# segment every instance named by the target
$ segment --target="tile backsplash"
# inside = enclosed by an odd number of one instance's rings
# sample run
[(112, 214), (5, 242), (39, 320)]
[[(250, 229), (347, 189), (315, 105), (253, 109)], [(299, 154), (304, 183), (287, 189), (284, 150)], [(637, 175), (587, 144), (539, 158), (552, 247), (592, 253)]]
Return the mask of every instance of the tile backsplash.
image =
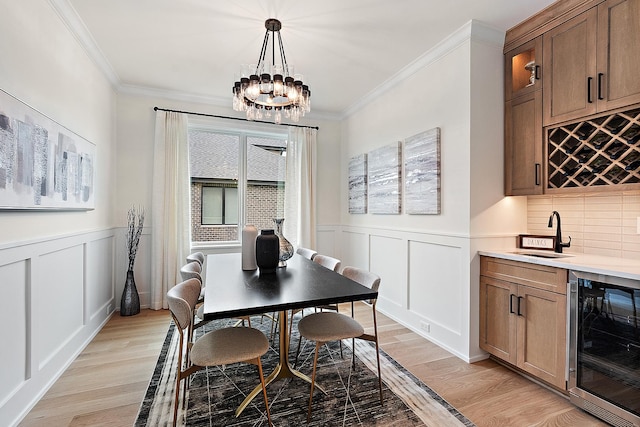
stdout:
[(638, 219), (640, 215), (640, 191), (626, 191), (575, 195), (549, 196), (528, 196), (528, 207), (527, 225), (529, 234), (555, 235), (556, 225), (555, 218), (553, 224), (553, 229), (548, 228), (549, 217), (554, 210), (560, 212), (563, 241), (567, 241), (571, 235), (571, 247), (563, 251), (570, 253), (582, 253), (636, 259), (640, 260), (640, 234), (638, 234)]

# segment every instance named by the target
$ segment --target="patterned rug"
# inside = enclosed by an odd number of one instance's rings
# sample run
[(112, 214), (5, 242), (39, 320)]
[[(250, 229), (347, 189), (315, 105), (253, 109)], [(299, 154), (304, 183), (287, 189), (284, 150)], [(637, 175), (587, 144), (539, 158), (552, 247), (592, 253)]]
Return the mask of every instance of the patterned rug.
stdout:
[[(355, 340), (356, 364), (354, 369), (351, 364), (352, 340), (344, 340), (342, 347), (342, 358), (338, 342), (323, 346), (319, 355), (316, 381), (327, 391), (327, 395), (317, 390), (314, 394), (312, 420), (307, 424), (306, 418), (309, 395), (309, 384), (297, 378), (274, 381), (267, 388), (273, 426), (371, 426), (475, 426), (437, 394), (381, 350), (381, 363), (384, 403), (379, 402), (375, 347), (371, 342)], [(206, 368), (192, 375), (187, 396), (187, 407), (178, 410), (178, 426), (266, 426), (267, 422), (261, 393), (236, 419), (234, 410), (259, 381), (256, 365), (236, 364), (223, 367)], [(172, 425), (178, 334), (173, 324), (169, 329), (155, 369), (135, 423), (135, 427)], [(314, 343), (303, 341), (296, 369), (310, 376), (313, 364)], [(266, 377), (278, 361), (276, 336), (269, 351), (261, 358)], [(262, 330), (270, 338), (271, 320), (257, 316), (252, 319), (252, 326)], [(223, 320), (210, 323), (197, 331), (200, 335), (211, 329), (232, 325), (232, 320)], [(299, 319), (296, 315), (291, 342), (290, 361), (294, 360), (298, 337), (295, 325)]]

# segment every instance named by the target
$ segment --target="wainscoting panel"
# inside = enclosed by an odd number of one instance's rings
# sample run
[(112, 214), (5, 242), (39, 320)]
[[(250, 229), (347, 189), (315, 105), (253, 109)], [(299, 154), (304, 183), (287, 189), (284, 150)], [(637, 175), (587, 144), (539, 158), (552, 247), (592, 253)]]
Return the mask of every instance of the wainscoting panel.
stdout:
[(37, 402), (104, 325), (114, 310), (114, 254), (115, 230), (99, 231), (0, 245), (0, 323), (6, 327), (0, 329), (0, 339), (2, 343), (2, 362), (0, 366), (0, 425), (15, 426)]
[(97, 285), (87, 287), (85, 319), (91, 319), (104, 313), (106, 314), (113, 312), (114, 306), (114, 288), (112, 285), (114, 282), (114, 266), (113, 262), (106, 262), (104, 255), (114, 251), (114, 237), (110, 236), (106, 238), (87, 243), (86, 266), (86, 282)]
[(409, 310), (428, 319), (432, 327), (443, 327), (456, 334), (461, 334), (461, 320), (466, 317), (461, 310), (468, 308), (461, 303), (463, 297), (461, 288), (463, 284), (462, 277), (461, 252), (459, 247), (412, 241), (409, 244), (409, 263), (410, 267), (409, 280), (409, 287), (410, 301)]
[(19, 261), (0, 266), (0, 290), (2, 294), (0, 301), (0, 311), (3, 321), (3, 326), (0, 330), (0, 341), (2, 345), (2, 363), (0, 363), (0, 408), (6, 402), (29, 377), (28, 351), (30, 327), (27, 323), (28, 294), (27, 289), (27, 261)]
[(331, 256), (340, 257), (340, 249), (337, 244), (337, 238), (335, 229), (328, 229), (319, 227), (317, 230), (317, 235), (316, 248), (314, 248), (317, 252)]
[[(340, 234), (338, 255), (345, 263), (365, 267), (382, 277), (377, 307), (379, 311), (466, 361), (477, 360), (487, 357), (480, 353), (477, 344), (477, 319), (470, 320), (470, 314), (475, 313), (469, 306), (473, 292), (477, 292), (479, 277), (470, 275), (473, 256), (470, 247), (470, 237), (462, 234), (430, 233), (398, 229), (341, 226), (335, 229)], [(366, 256), (370, 261), (368, 267), (363, 263)], [(329, 233), (329, 226), (324, 226), (324, 232)], [(473, 330), (468, 329), (470, 324), (475, 325)], [(475, 347), (470, 349), (470, 343), (475, 343)]]
[(408, 299), (406, 249), (406, 241), (400, 238), (372, 234), (370, 237), (370, 271), (374, 272), (381, 277), (381, 281), (379, 293), (379, 298), (384, 298), (387, 304), (391, 303), (397, 307), (407, 309)]
[(369, 269), (369, 237), (368, 233), (351, 231), (347, 231), (343, 233), (341, 241), (341, 254), (342, 266), (353, 266), (365, 269)]
[(34, 333), (37, 344), (36, 351), (38, 368), (42, 369), (66, 344), (83, 326), (84, 290), (83, 246), (78, 245), (43, 255), (32, 265), (38, 267), (38, 272), (34, 271), (34, 281), (32, 289), (35, 303), (33, 315), (36, 320)]

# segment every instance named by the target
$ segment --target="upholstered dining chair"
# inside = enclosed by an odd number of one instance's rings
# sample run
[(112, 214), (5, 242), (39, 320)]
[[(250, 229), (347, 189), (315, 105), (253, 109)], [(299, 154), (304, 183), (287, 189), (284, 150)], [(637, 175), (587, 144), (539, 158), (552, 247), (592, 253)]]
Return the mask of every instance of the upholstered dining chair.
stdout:
[(205, 257), (203, 253), (201, 252), (196, 252), (189, 254), (186, 258), (186, 262), (188, 263), (193, 262), (197, 262), (202, 266), (204, 265)]
[[(181, 266), (180, 273), (183, 281), (192, 278), (199, 280), (201, 284), (201, 290), (198, 303), (202, 303), (204, 299), (205, 289), (201, 272), (201, 265), (197, 262), (189, 262), (182, 267)], [(204, 305), (200, 304), (196, 308), (194, 313), (201, 321), (194, 324), (194, 330), (204, 325), (209, 322), (204, 320)], [(245, 319), (248, 323), (248, 326), (251, 327), (251, 321), (249, 316), (238, 317), (238, 322), (234, 325), (244, 324)]]
[(311, 249), (303, 247), (298, 247), (296, 251), (296, 253), (310, 260), (314, 260), (313, 259), (317, 254), (317, 252)]
[[(375, 306), (377, 299), (369, 301), (372, 308), (373, 320), (373, 335), (365, 333), (363, 326), (353, 318), (338, 312), (321, 312), (311, 314), (302, 318), (297, 326), (301, 336), (316, 343), (315, 350), (307, 421), (311, 419), (312, 402), (316, 375), (318, 354), (319, 350), (325, 343), (339, 340), (356, 338), (374, 342), (376, 347), (377, 364), (380, 402), (383, 403), (383, 397), (377, 328), (377, 322)], [(380, 283), (380, 277), (368, 271), (354, 267), (345, 267), (342, 272), (344, 276), (372, 289), (377, 291)], [(352, 345), (353, 353), (353, 363), (355, 363), (355, 345)]]
[[(312, 259), (313, 262), (331, 270), (335, 272), (339, 272), (341, 266), (341, 262), (339, 259), (325, 255), (316, 253), (316, 254)], [(338, 304), (329, 304), (315, 307), (316, 311), (329, 310), (338, 312)], [(303, 312), (303, 308), (293, 311), (292, 310), (291, 321), (289, 325), (289, 338), (292, 334), (293, 316), (299, 312)], [(297, 363), (301, 345), (302, 337), (300, 337), (298, 341), (294, 363), (294, 368)], [(341, 357), (342, 355), (342, 344), (340, 343)]]
[(341, 262), (340, 260), (326, 255), (318, 254), (313, 257), (312, 261), (336, 272), (340, 272)]
[(180, 382), (185, 378), (183, 397), (183, 405), (185, 400), (188, 378), (192, 374), (205, 367), (226, 365), (243, 362), (257, 365), (261, 384), (268, 423), (271, 427), (271, 420), (265, 382), (260, 358), (269, 350), (269, 343), (265, 335), (256, 329), (244, 327), (222, 328), (208, 332), (191, 344), (189, 339), (185, 339), (185, 334), (191, 329), (193, 318), (193, 310), (198, 298), (200, 285), (197, 279), (188, 279), (171, 288), (167, 294), (168, 304), (174, 322), (179, 332), (179, 349), (177, 366), (173, 421), (176, 426), (180, 392)]

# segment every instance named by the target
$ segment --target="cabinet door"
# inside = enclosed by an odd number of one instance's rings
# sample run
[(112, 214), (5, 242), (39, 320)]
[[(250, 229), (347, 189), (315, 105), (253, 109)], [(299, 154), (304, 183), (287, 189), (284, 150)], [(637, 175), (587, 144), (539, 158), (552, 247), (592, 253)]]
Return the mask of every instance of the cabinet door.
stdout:
[(544, 69), (543, 73), (544, 89), (544, 108), (543, 125), (548, 125), (596, 113), (596, 70), (597, 8), (593, 8), (545, 33), (543, 37), (543, 53)]
[(598, 5), (598, 38), (597, 65), (598, 69), (597, 80), (597, 100), (598, 111), (602, 111), (622, 107), (640, 102), (640, 79), (638, 75), (640, 68), (640, 0), (610, 0)]
[(542, 126), (542, 91), (536, 91), (506, 102), (505, 108), (505, 195), (534, 195), (543, 193), (542, 174), (543, 141)]
[(517, 286), (510, 283), (489, 278), (484, 276), (480, 276), (480, 348), (496, 356), (513, 364), (517, 363), (516, 346), (517, 317), (513, 314), (516, 301)]
[(505, 101), (542, 89), (541, 69), (542, 71), (542, 35), (505, 54)]
[(520, 285), (518, 289), (518, 323), (517, 366), (537, 377), (561, 389), (566, 390), (565, 372), (566, 368), (566, 296), (559, 294)]

